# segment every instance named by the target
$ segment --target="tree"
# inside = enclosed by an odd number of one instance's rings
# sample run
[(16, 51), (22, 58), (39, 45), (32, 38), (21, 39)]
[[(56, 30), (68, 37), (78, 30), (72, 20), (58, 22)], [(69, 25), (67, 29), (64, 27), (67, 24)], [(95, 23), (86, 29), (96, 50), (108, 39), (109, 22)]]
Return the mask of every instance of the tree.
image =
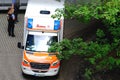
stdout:
[[(58, 14), (58, 13), (65, 16), (65, 18), (76, 19), (82, 22), (89, 22), (94, 19), (101, 21), (104, 25), (104, 27), (102, 27), (96, 31), (96, 34), (97, 36), (95, 41), (91, 41), (87, 42), (82, 40), (84, 39), (80, 38), (71, 40), (65, 39), (62, 42), (58, 43), (57, 43), (50, 48), (49, 51), (51, 51), (55, 50), (61, 53), (57, 56), (61, 59), (68, 59), (73, 55), (77, 55), (84, 56), (83, 60), (87, 61), (86, 60), (90, 63), (91, 67), (86, 67), (85, 72), (88, 76), (88, 77), (86, 76), (87, 79), (91, 79), (92, 78), (91, 75), (96, 73), (100, 71), (103, 72), (106, 70), (112, 69), (120, 66), (120, 0), (96, 0), (98, 1), (88, 3), (86, 4), (80, 4), (79, 2), (75, 4), (70, 4), (66, 3), (65, 6), (65, 10), (64, 8), (65, 13), (63, 15), (63, 11), (57, 10), (59, 12), (55, 13)], [(56, 17), (57, 17), (57, 15), (53, 16)]]

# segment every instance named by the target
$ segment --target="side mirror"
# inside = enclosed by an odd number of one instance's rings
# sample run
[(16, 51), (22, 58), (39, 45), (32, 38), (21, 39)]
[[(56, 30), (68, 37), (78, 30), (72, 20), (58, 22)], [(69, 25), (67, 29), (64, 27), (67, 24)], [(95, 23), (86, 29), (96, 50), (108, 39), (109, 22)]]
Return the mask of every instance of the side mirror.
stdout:
[(24, 49), (24, 46), (21, 45), (21, 42), (18, 42), (17, 47), (21, 49)]

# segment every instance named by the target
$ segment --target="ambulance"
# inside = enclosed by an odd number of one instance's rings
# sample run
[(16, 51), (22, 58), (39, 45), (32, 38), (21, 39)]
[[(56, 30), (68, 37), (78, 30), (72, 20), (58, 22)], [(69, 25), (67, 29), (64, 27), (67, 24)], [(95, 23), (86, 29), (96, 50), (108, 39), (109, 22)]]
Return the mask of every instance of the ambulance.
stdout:
[(24, 28), (23, 43), (19, 42), (18, 43), (18, 48), (22, 48), (23, 50), (23, 56), (21, 64), (22, 73), (24, 74), (36, 76), (42, 77), (40, 76), (54, 76), (58, 74), (59, 72), (60, 65), (60, 61), (57, 57), (56, 54), (60, 52), (49, 53), (48, 50), (52, 44), (56, 42), (60, 42), (63, 38), (63, 31), (64, 19), (63, 15), (60, 19), (52, 19), (54, 18), (50, 17), (56, 13), (55, 10), (58, 9), (64, 9), (64, 0), (59, 1), (55, 0), (28, 0), (28, 2), (24, 18)]

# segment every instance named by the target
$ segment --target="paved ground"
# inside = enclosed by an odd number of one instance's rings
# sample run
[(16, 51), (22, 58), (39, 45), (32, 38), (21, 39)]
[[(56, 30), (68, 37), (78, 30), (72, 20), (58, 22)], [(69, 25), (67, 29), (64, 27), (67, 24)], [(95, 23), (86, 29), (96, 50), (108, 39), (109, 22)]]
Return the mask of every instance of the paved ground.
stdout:
[[(39, 78), (28, 76), (30, 77), (23, 77), (21, 74), (21, 70), (20, 65), (21, 67), (22, 53), (22, 49), (17, 48), (17, 45), (18, 41), (22, 42), (23, 36), (23, 29), (24, 21), (23, 23), (24, 19), (24, 14), (19, 14), (19, 21), (15, 26), (15, 33), (16, 37), (12, 38), (14, 37), (9, 37), (7, 31), (7, 20), (6, 15), (7, 14), (3, 13), (1, 14), (0, 15), (0, 80), (48, 80), (48, 78), (49, 77), (43, 78)], [(49, 79), (50, 80), (54, 80), (57, 78), (52, 77), (50, 78)]]
[(17, 47), (17, 43), (18, 41), (22, 41), (22, 31), (23, 23), (22, 25), (23, 21), (22, 23), (23, 19), (22, 21), (23, 18), (21, 14), (20, 17), (20, 23), (16, 24), (15, 31), (16, 38), (15, 36), (15, 38), (11, 37), (8, 36), (7, 31), (7, 21), (6, 14), (0, 14), (0, 28), (1, 26), (0, 33), (0, 72), (1, 70), (0, 75), (0, 80), (19, 80), (17, 79), (22, 80), (24, 79), (21, 77), (20, 69), (20, 65), (22, 57), (22, 50), (18, 49)]

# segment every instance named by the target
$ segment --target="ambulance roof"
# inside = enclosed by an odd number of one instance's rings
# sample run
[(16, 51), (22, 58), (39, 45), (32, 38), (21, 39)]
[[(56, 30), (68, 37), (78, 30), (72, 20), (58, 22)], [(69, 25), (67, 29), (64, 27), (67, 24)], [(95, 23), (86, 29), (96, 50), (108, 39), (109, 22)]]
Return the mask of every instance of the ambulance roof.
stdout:
[[(59, 8), (64, 8), (64, 0), (59, 1), (55, 0), (28, 0), (28, 2), (26, 10), (25, 17), (34, 17), (32, 16), (41, 17), (39, 16), (43, 17), (44, 15), (48, 17), (49, 17), (53, 14), (54, 14), (56, 9)], [(43, 11), (50, 11), (50, 14), (40, 14), (41, 9)]]

